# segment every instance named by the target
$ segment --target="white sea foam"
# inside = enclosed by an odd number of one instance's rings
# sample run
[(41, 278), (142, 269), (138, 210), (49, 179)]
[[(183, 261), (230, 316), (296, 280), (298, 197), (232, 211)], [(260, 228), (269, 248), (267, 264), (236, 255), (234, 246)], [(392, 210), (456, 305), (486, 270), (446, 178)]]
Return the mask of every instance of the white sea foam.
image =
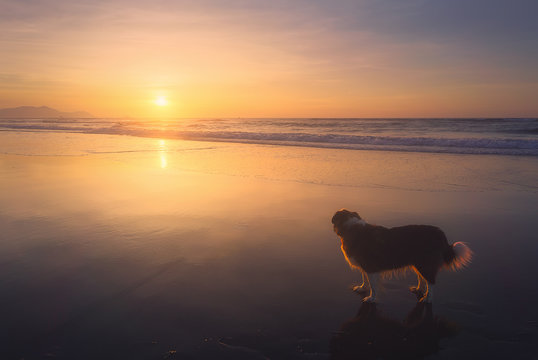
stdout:
[(167, 138), (172, 139), (203, 140), (266, 144), (351, 149), (469, 154), (486, 154), (538, 156), (537, 119), (217, 119), (165, 120), (69, 119), (1, 119), (0, 124), (0, 131), (30, 131), (69, 132)]

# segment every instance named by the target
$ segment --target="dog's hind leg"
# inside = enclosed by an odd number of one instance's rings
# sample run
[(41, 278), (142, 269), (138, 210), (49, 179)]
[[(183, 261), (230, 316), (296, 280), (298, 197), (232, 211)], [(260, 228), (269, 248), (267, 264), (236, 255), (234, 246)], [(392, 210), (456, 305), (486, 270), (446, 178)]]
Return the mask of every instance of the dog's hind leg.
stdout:
[(419, 291), (414, 294), (417, 295), (418, 301), (422, 303), (426, 303), (431, 304), (433, 299), (433, 292), (434, 284), (429, 283), (425, 280), (426, 285), (425, 292)]
[(426, 295), (422, 298), (420, 300), (421, 302), (428, 303), (432, 303), (433, 297), (433, 291), (434, 285), (430, 283), (427, 283), (427, 290)]
[(418, 297), (418, 298), (422, 298), (423, 296), (427, 291), (426, 292), (427, 284), (427, 280), (425, 280), (420, 272), (414, 267), (411, 268), (416, 272), (418, 283), (416, 286), (412, 286), (408, 289)]
[(417, 270), (421, 275), (424, 281), (425, 285), (425, 292), (423, 296), (419, 300), (420, 302), (431, 303), (433, 296), (433, 288), (435, 284), (436, 276), (438, 269), (436, 266), (429, 264), (431, 266), (417, 266)]
[(375, 302), (376, 296), (375, 286), (376, 286), (378, 278), (378, 274), (374, 273), (369, 274), (365, 272), (363, 275), (366, 283), (370, 289), (370, 291), (369, 295), (364, 298), (363, 297), (363, 302), (371, 302), (369, 303)]
[(359, 293), (362, 293), (369, 292), (369, 285), (365, 279), (367, 279), (367, 275), (362, 269), (360, 270), (361, 274), (361, 279), (362, 277), (361, 285), (358, 285), (352, 286), (352, 291)]

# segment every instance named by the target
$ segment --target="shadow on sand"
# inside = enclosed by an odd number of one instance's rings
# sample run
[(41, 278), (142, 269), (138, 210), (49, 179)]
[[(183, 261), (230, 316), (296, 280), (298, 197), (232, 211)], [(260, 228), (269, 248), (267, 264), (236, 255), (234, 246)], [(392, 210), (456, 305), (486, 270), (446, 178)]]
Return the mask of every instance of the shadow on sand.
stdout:
[(437, 353), (440, 349), (439, 343), (442, 338), (454, 336), (460, 331), (458, 325), (440, 317), (433, 315), (431, 304), (419, 302), (409, 313), (403, 322), (383, 315), (375, 303), (363, 303), (355, 316), (342, 324), (340, 331), (333, 336), (330, 344), (332, 359), (419, 359)]

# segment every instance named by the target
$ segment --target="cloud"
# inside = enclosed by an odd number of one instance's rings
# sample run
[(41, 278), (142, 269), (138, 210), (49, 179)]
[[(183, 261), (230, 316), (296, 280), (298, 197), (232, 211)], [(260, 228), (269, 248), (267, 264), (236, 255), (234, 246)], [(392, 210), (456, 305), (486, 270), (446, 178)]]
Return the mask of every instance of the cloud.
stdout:
[[(534, 20), (538, 5), (537, 1), (466, 0), (395, 0), (373, 1), (346, 0), (332, 1), (321, 0), (269, 1), (243, 0), (155, 0), (151, 2), (139, 0), (94, 1), (70, 0), (1, 0), (3, 10), (0, 14), (0, 45), (2, 49), (0, 69), (8, 74), (24, 74), (24, 79), (41, 79), (41, 86), (59, 87), (53, 82), (98, 88), (121, 84), (126, 88), (194, 88), (200, 93), (225, 89), (243, 89), (239, 97), (254, 89), (267, 95), (271, 91), (300, 98), (298, 102), (321, 101), (323, 95), (335, 102), (339, 97), (358, 98), (371, 94), (378, 96), (400, 96), (405, 93), (428, 94), (444, 87), (499, 85), (533, 84), (538, 82), (538, 26)], [(0, 78), (5, 86), (30, 86), (29, 80), (21, 81)]]

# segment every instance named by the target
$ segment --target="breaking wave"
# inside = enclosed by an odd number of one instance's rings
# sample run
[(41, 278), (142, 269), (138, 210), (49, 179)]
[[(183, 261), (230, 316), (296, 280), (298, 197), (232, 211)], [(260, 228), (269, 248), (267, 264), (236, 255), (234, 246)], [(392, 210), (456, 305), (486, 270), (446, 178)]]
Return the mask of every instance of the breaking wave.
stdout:
[[(213, 120), (218, 126), (208, 120), (188, 123), (172, 122), (164, 123), (153, 121), (122, 121), (102, 119), (88, 120), (0, 120), (0, 131), (33, 131), (74, 132), (78, 133), (120, 135), (169, 139), (176, 139), (298, 146), (367, 150), (403, 151), (466, 154), (485, 154), (538, 156), (538, 138), (532, 135), (535, 125), (527, 130), (528, 136), (520, 137), (516, 135), (510, 137), (510, 130), (499, 136), (477, 135), (467, 131), (457, 132), (456, 128), (447, 133), (433, 126), (439, 123), (432, 123), (430, 131), (410, 131), (402, 125), (404, 120), (387, 119), (385, 123), (386, 131), (379, 131), (381, 122), (375, 123), (375, 130), (364, 129), (366, 122), (346, 123), (348, 133), (342, 133), (341, 119), (323, 123), (323, 129), (313, 130), (311, 124), (303, 119), (279, 121), (274, 120), (239, 123), (236, 119), (226, 124), (226, 120)], [(401, 129), (394, 130), (394, 126), (401, 126)], [(250, 131), (240, 131), (243, 127)]]

